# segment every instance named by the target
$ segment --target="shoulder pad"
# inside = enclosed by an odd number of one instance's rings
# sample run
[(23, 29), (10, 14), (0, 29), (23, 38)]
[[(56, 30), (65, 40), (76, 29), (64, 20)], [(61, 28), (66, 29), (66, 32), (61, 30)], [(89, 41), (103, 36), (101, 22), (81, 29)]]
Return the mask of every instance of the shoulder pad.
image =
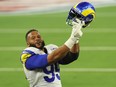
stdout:
[(48, 53), (48, 54), (57, 49), (58, 47), (59, 46), (52, 44), (48, 44), (50, 45), (46, 45), (45, 48), (47, 49)]

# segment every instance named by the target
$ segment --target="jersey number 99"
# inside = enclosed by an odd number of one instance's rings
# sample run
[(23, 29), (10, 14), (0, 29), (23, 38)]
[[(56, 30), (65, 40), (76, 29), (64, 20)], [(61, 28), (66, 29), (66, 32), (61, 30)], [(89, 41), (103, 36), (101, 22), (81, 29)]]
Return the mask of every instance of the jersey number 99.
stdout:
[[(44, 77), (45, 81), (49, 82), (53, 82), (55, 79), (56, 77), (59, 81), (60, 80), (59, 71), (60, 71), (59, 67), (57, 63), (54, 64), (49, 66), (51, 68), (49, 70), (46, 68), (43, 69), (44, 73), (49, 75), (50, 73), (51, 75), (51, 77), (45, 76)], [(56, 71), (57, 73), (58, 74), (55, 73)]]

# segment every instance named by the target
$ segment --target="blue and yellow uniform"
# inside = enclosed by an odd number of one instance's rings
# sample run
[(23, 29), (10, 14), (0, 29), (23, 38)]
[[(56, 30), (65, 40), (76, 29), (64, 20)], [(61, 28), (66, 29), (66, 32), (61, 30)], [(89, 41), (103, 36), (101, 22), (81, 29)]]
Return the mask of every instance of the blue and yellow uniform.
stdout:
[[(34, 47), (29, 47), (25, 49), (24, 50), (21, 56), (21, 61), (23, 65), (24, 70), (26, 77), (30, 84), (30, 87), (62, 87), (61, 85), (60, 76), (60, 72), (59, 74), (60, 69), (59, 68), (59, 64), (57, 63), (51, 65), (47, 65), (47, 55), (48, 54), (52, 52), (53, 50), (57, 49), (57, 46), (55, 45), (47, 45), (46, 47), (45, 45), (46, 51), (47, 49), (47, 54), (44, 52), (41, 50)], [(29, 62), (33, 63), (33, 60), (30, 61), (29, 59), (31, 59), (31, 58), (35, 59), (36, 58), (37, 60), (38, 66), (37, 68), (35, 64), (34, 68), (33, 66), (29, 67), (31, 66), (28, 66), (27, 61), (29, 60)], [(36, 54), (36, 57), (33, 57), (35, 56)]]
[(25, 49), (24, 50), (22, 53), (21, 57), (21, 61), (23, 65), (24, 70), (26, 77), (30, 84), (30, 87), (62, 87), (60, 79), (60, 71), (59, 64), (68, 64), (72, 62), (78, 58), (79, 53), (74, 54), (72, 53), (68, 53), (66, 56), (66, 57), (59, 61), (51, 65), (48, 65), (47, 58), (48, 54), (49, 54), (53, 51), (58, 48), (56, 45), (55, 45), (52, 44), (48, 45), (44, 47), (46, 50), (46, 52), (45, 52), (42, 50), (38, 49), (34, 47), (29, 47)]

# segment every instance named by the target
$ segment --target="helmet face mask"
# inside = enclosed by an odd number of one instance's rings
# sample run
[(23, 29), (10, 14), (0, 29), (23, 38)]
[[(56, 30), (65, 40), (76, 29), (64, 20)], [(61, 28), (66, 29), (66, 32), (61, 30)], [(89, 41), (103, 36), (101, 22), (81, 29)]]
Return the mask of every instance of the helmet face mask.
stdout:
[(83, 21), (84, 21), (85, 25), (81, 26), (84, 28), (90, 24), (93, 20), (95, 17), (95, 9), (93, 5), (87, 2), (82, 2), (72, 7), (69, 12), (66, 22), (68, 25), (72, 26), (72, 23), (70, 22), (74, 21), (75, 18), (77, 18)]
[(77, 17), (75, 18), (81, 19), (83, 16), (76, 11), (76, 9), (72, 8), (69, 13), (69, 15), (73, 16), (71, 17)]
[(66, 23), (71, 26), (72, 26), (72, 23), (70, 22), (75, 21), (75, 18), (77, 18), (81, 20), (83, 19), (83, 15), (82, 15), (78, 13), (77, 13), (76, 9), (72, 8), (71, 9), (69, 12), (69, 14), (67, 18)]

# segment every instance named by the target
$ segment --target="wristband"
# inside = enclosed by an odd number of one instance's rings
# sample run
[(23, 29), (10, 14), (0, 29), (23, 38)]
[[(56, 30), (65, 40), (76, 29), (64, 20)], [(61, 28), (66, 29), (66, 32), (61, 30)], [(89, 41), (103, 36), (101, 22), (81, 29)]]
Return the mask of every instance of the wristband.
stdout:
[(73, 38), (70, 37), (64, 44), (70, 49), (72, 48), (76, 41), (76, 38), (75, 37)]

